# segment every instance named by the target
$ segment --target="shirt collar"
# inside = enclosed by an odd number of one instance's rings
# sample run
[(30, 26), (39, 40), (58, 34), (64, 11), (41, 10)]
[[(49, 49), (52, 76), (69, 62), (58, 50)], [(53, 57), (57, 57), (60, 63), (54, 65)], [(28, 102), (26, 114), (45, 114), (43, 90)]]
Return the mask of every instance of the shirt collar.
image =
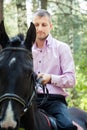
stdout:
[[(46, 39), (44, 44), (46, 44), (44, 45), (49, 47), (51, 45), (52, 39), (52, 35), (50, 33)], [(36, 43), (34, 43), (33, 47), (37, 49)]]
[(51, 45), (52, 37), (52, 36), (53, 35), (49, 34), (46, 40), (46, 45), (49, 46)]

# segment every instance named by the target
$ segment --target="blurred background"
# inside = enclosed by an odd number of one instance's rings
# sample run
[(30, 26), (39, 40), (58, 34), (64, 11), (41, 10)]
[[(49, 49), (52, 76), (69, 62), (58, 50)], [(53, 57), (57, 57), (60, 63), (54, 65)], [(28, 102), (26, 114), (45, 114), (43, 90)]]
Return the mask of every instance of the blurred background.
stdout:
[(73, 55), (75, 63), (76, 71), (76, 86), (72, 89), (74, 90), (67, 90), (70, 94), (69, 98), (67, 99), (68, 101), (69, 106), (74, 106), (82, 109), (87, 111), (87, 0), (0, 0), (0, 23), (2, 19), (4, 19), (6, 30), (10, 38), (18, 34), (19, 33), (24, 33), (25, 36), (26, 34), (26, 32), (32, 20), (32, 16), (33, 12), (40, 8), (45, 9), (46, 9), (50, 12), (52, 16), (53, 25), (52, 35), (59, 40), (68, 43), (71, 48)]

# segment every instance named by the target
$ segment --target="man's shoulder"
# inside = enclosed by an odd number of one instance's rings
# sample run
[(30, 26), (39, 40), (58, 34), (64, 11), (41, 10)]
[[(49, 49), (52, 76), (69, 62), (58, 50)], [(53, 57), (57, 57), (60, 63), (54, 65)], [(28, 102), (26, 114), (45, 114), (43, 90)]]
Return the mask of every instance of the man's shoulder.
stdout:
[(57, 46), (58, 47), (69, 47), (68, 43), (61, 41), (55, 38), (52, 38), (53, 45)]

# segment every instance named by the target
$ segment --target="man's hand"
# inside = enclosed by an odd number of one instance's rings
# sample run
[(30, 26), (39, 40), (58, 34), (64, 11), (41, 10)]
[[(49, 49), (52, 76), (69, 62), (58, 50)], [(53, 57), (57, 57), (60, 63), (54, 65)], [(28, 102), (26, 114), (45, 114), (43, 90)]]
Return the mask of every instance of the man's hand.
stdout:
[(40, 73), (42, 74), (38, 74), (38, 78), (43, 78), (41, 80), (43, 85), (50, 83), (51, 83), (51, 75), (49, 74)]

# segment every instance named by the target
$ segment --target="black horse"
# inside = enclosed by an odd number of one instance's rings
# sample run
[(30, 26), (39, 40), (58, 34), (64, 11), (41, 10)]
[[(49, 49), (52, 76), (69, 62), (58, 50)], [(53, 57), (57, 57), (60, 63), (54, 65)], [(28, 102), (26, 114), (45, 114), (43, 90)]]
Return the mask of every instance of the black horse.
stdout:
[[(22, 127), (26, 130), (52, 130), (52, 129), (49, 118), (48, 119), (47, 115), (37, 108), (36, 102), (35, 101), (36, 95), (37, 77), (33, 70), (33, 66), (32, 49), (32, 44), (34, 43), (36, 36), (36, 31), (34, 26), (32, 22), (27, 32), (25, 40), (23, 39), (22, 35), (19, 35), (13, 38), (9, 39), (9, 38), (5, 30), (4, 24), (3, 20), (0, 25), (0, 44), (2, 48), (0, 52), (0, 130), (17, 130), (21, 127)], [(78, 109), (74, 108), (70, 108), (69, 111), (74, 124), (76, 124), (80, 130), (82, 129), (87, 130), (87, 113)]]

